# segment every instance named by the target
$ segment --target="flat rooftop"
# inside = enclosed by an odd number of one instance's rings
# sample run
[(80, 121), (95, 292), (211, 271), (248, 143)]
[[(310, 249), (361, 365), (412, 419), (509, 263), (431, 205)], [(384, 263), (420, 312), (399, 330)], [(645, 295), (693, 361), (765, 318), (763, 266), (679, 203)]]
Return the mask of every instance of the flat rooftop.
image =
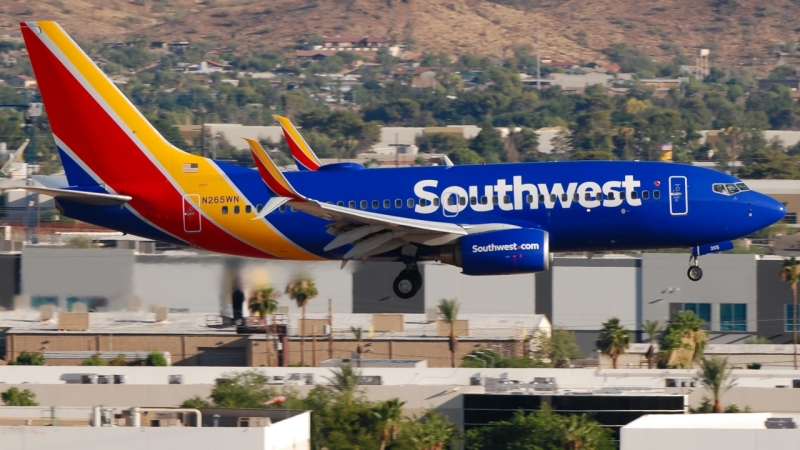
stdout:
[(727, 414), (701, 414), (679, 415), (646, 415), (628, 424), (624, 428), (653, 429), (766, 429), (765, 422), (768, 418), (791, 418), (796, 423), (800, 423), (800, 414), (784, 413), (729, 413)]

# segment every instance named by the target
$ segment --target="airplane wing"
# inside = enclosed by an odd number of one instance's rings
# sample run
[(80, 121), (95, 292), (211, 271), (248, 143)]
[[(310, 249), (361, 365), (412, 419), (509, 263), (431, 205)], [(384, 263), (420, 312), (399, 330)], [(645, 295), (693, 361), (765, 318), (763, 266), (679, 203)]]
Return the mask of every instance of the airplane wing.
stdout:
[(120, 195), (63, 189), (39, 187), (24, 187), (25, 190), (36, 193), (50, 196), (59, 199), (63, 199), (85, 204), (96, 206), (121, 205), (130, 201), (132, 197), (124, 195)]
[(284, 136), (299, 170), (305, 170), (316, 171), (322, 164), (296, 128), (292, 123), (289, 118), (277, 115), (272, 115), (281, 125)]
[(516, 226), (503, 224), (461, 225), (450, 223), (407, 218), (354, 209), (315, 200), (307, 197), (298, 192), (284, 176), (258, 142), (248, 139), (252, 154), (262, 178), (267, 185), (279, 197), (273, 197), (259, 213), (256, 219), (261, 219), (285, 203), (302, 212), (331, 221), (327, 231), (336, 237), (324, 248), (325, 252), (349, 244), (354, 244), (353, 248), (344, 255), (344, 259), (361, 259), (396, 249), (407, 244), (442, 245), (471, 233), (500, 229), (517, 228)]

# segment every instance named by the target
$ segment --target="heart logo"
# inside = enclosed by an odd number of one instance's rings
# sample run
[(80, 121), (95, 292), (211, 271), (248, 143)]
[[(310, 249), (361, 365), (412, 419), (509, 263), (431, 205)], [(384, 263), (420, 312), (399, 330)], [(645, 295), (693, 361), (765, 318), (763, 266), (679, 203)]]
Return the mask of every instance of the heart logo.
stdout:
[(660, 181), (654, 181), (654, 183), (656, 187), (660, 186)]

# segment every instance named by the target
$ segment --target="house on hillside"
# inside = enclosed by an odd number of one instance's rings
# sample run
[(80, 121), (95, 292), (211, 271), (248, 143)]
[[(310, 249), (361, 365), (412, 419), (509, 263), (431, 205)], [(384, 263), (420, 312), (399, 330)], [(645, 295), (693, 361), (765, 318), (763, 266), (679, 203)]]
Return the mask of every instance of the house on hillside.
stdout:
[(9, 86), (19, 89), (34, 89), (38, 86), (36, 80), (28, 76), (24, 75), (17, 75), (10, 78), (6, 81)]
[(800, 87), (800, 78), (790, 77), (791, 78), (773, 79), (762, 79), (758, 80), (758, 86), (759, 90), (765, 91), (770, 89), (774, 85), (781, 85), (787, 87), (793, 91), (797, 91)]
[(324, 37), (322, 48), (349, 51), (377, 51), (382, 48), (388, 47), (388, 39), (380, 37)]
[(196, 64), (192, 64), (186, 67), (185, 71), (190, 73), (209, 74), (213, 73), (226, 72), (230, 71), (232, 67), (228, 63), (224, 62), (218, 62), (211, 60), (205, 60)]

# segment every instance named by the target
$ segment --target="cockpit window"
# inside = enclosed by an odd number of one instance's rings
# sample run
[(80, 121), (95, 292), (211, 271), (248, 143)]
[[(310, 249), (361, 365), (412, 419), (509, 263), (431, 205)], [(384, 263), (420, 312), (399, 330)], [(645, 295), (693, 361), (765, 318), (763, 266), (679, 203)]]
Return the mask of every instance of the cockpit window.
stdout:
[(750, 190), (744, 183), (738, 182), (740, 183), (716, 183), (712, 185), (712, 190), (717, 193), (724, 195), (733, 195), (740, 192)]
[(721, 193), (719, 194), (723, 194), (725, 193), (725, 189), (724, 185), (720, 184), (714, 184), (712, 187), (714, 192)]
[(734, 184), (725, 184), (726, 188), (729, 194), (734, 194), (740, 191), (739, 190)]
[(743, 183), (737, 183), (736, 186), (740, 191), (749, 191), (750, 189)]

